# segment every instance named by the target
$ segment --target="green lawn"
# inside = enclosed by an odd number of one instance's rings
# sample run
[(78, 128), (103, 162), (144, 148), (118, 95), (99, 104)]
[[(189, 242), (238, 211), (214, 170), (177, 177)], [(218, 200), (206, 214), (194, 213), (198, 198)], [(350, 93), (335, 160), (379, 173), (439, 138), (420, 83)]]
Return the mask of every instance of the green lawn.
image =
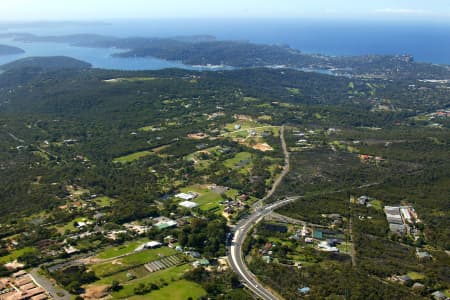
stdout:
[(237, 131), (230, 134), (229, 136), (235, 138), (247, 138), (249, 134), (248, 130), (239, 130), (241, 131)]
[[(190, 154), (185, 158), (188, 160), (195, 160), (195, 168), (198, 170), (204, 170), (208, 168), (212, 163), (220, 154), (217, 150), (220, 148), (218, 147), (213, 147), (204, 150), (195, 152)], [(209, 159), (207, 159), (201, 160), (200, 158), (202, 154), (203, 151), (207, 151), (211, 154), (209, 154)]]
[[(141, 283), (147, 284), (150, 283), (154, 283), (160, 285), (162, 281), (166, 282), (171, 284), (174, 281), (180, 280), (182, 276), (185, 272), (192, 267), (188, 264), (180, 266), (174, 267), (164, 270), (152, 273), (148, 273), (144, 276), (140, 278), (127, 282), (122, 282), (124, 288), (119, 291), (112, 294), (114, 299), (126, 298), (130, 297), (134, 295), (134, 288), (138, 286)], [(108, 284), (112, 282), (113, 278), (108, 277), (96, 283), (99, 284)]]
[[(171, 268), (152, 273), (150, 273), (143, 267), (139, 267), (118, 273), (101, 279), (94, 284), (98, 285), (107, 284), (111, 284), (114, 279), (127, 287), (129, 291), (121, 291), (117, 294), (126, 294), (136, 286), (140, 283), (157, 283), (162, 279), (168, 282), (174, 280), (179, 280), (184, 273), (192, 267), (188, 264), (177, 266)], [(136, 278), (131, 280), (127, 277), (127, 273), (132, 273)]]
[(110, 83), (127, 82), (134, 82), (151, 81), (156, 80), (162, 78), (152, 77), (130, 77), (126, 78), (117, 78), (112, 80), (106, 81)]
[(169, 285), (145, 295), (139, 296), (135, 296), (128, 299), (133, 300), (142, 300), (146, 299), (159, 300), (164, 300), (168, 299), (175, 300), (184, 300), (190, 297), (193, 299), (197, 299), (207, 294), (205, 290), (201, 286), (196, 283), (190, 281), (184, 280), (180, 280), (170, 283)]
[(199, 204), (199, 208), (203, 210), (209, 210), (219, 206), (219, 202), (223, 200), (223, 199), (220, 194), (215, 193), (211, 191), (207, 188), (205, 188), (194, 186), (189, 186), (191, 187), (181, 188), (180, 191), (185, 193), (190, 192), (195, 192), (199, 194), (199, 196), (195, 199), (193, 201)]
[(152, 261), (156, 260), (160, 258), (160, 254), (164, 256), (172, 255), (178, 252), (168, 247), (163, 247), (158, 249), (146, 250), (140, 251), (110, 262), (97, 264), (92, 266), (91, 268), (95, 273), (99, 277), (105, 277), (133, 267), (136, 267)]
[(411, 272), (407, 273), (407, 274), (413, 281), (420, 280), (425, 278), (425, 275), (421, 273), (415, 272)]
[(150, 132), (155, 130), (160, 131), (164, 130), (166, 128), (158, 126), (148, 125), (149, 126), (145, 126), (138, 129), (139, 131)]
[(149, 151), (139, 151), (141, 152), (136, 152), (128, 155), (116, 158), (112, 161), (115, 163), (121, 163), (123, 164), (131, 162), (139, 159), (143, 157), (148, 156), (153, 154), (153, 152)]
[(350, 254), (351, 250), (352, 244), (353, 243), (349, 242), (348, 243), (344, 241), (344, 242), (340, 243), (342, 244), (337, 245), (337, 248), (342, 252), (340, 253)]
[(80, 241), (79, 239), (74, 247), (82, 251), (88, 249), (97, 249), (99, 245), (100, 247), (101, 242), (100, 240), (90, 241), (86, 239), (81, 239)]
[(225, 192), (225, 195), (233, 199), (239, 195), (239, 194), (238, 190), (234, 189), (231, 189), (231, 188)]
[[(190, 187), (181, 188), (180, 191), (185, 193), (190, 192), (195, 192), (200, 195), (195, 199), (193, 201), (199, 204), (199, 208), (204, 211), (216, 209), (220, 206), (219, 202), (225, 199), (221, 195), (210, 190), (206, 187), (194, 186), (188, 186)], [(238, 190), (231, 189), (227, 191), (224, 194), (232, 198), (234, 198), (238, 194)]]
[(58, 232), (63, 233), (67, 230), (71, 231), (75, 231), (77, 229), (74, 225), (75, 222), (88, 222), (88, 221), (92, 222), (92, 220), (89, 220), (83, 217), (78, 217), (70, 221), (65, 224), (60, 224), (55, 226)]
[(148, 242), (148, 239), (140, 239), (142, 240), (132, 241), (116, 247), (111, 247), (107, 248), (101, 252), (97, 255), (97, 258), (104, 259), (112, 258), (115, 257), (129, 253), (135, 250), (139, 245), (143, 243)]
[(301, 91), (300, 93), (300, 89), (296, 88), (286, 88), (291, 94), (296, 95), (300, 95)]
[(141, 251), (125, 257), (121, 260), (125, 263), (131, 265), (135, 265), (142, 264), (159, 259), (162, 256), (167, 256), (172, 255), (177, 253), (175, 250), (168, 247), (160, 247), (162, 248)]
[(284, 245), (288, 245), (290, 248), (293, 244), (294, 243), (290, 240), (283, 240), (279, 238), (275, 237), (269, 237), (268, 240), (273, 243), (274, 243), (278, 246)]
[(115, 199), (105, 196), (102, 197), (98, 197), (92, 200), (101, 207), (108, 207), (115, 201), (116, 201)]
[(381, 200), (371, 200), (370, 203), (374, 209), (379, 210), (381, 211), (382, 209), (382, 205), (383, 205)]
[(257, 127), (263, 126), (266, 124), (261, 124), (257, 122), (253, 121), (241, 120), (239, 120), (232, 123), (226, 125), (225, 128), (226, 130), (231, 132), (236, 131), (236, 125), (240, 125), (240, 129), (238, 130), (244, 130), (251, 129)]
[(239, 163), (249, 160), (250, 162), (252, 154), (248, 152), (239, 152), (241, 153), (237, 153), (234, 158), (229, 159), (225, 161), (224, 160), (224, 165), (228, 168), (236, 168)]
[(254, 102), (258, 101), (258, 99), (253, 97), (243, 97), (243, 101), (246, 102)]
[(257, 133), (258, 134), (260, 135), (264, 132), (272, 132), (273, 136), (278, 137), (280, 133), (280, 127), (278, 126), (265, 126), (263, 127), (257, 128), (255, 129)]
[(124, 271), (123, 271), (110, 276), (105, 277), (94, 283), (98, 285), (107, 284), (111, 284), (113, 281), (117, 281), (123, 284), (129, 282), (131, 282), (127, 275), (128, 273), (132, 274), (135, 278), (141, 278), (149, 275), (149, 272), (142, 266), (141, 266)]
[(15, 260), (19, 257), (26, 253), (35, 251), (35, 248), (31, 247), (27, 247), (21, 249), (12, 251), (9, 255), (4, 256), (0, 257), (0, 264), (3, 265), (3, 264), (11, 262)]

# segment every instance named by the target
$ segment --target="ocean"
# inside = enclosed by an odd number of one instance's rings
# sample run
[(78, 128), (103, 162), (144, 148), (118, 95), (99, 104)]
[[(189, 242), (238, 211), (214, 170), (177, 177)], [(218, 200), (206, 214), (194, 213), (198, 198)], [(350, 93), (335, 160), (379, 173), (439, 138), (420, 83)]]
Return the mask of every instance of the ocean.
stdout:
[[(414, 56), (416, 61), (450, 65), (450, 23), (424, 22), (368, 21), (344, 21), (290, 20), (222, 20), (218, 19), (210, 20), (201, 20), (188, 19), (184, 20), (172, 20), (106, 21), (102, 23), (85, 25), (73, 23), (64, 25), (52, 26), (48, 24), (27, 27), (0, 29), (0, 33), (7, 32), (24, 32), (42, 35), (60, 35), (82, 33), (94, 33), (106, 35), (125, 37), (170, 37), (182, 35), (189, 35), (208, 34), (223, 40), (247, 40), (255, 43), (268, 44), (286, 44), (307, 53), (317, 53), (329, 55), (399, 54), (409, 54)], [(0, 64), (22, 57), (40, 55), (44, 56), (55, 55), (65, 55), (84, 60), (100, 68), (136, 70), (149, 69), (158, 69), (170, 67), (191, 68), (178, 62), (169, 62), (162, 60), (150, 58), (114, 58), (109, 55), (117, 51), (113, 49), (100, 49), (80, 48), (59, 44), (24, 44), (0, 39), (0, 43), (19, 46), (28, 52), (24, 55), (0, 57)]]

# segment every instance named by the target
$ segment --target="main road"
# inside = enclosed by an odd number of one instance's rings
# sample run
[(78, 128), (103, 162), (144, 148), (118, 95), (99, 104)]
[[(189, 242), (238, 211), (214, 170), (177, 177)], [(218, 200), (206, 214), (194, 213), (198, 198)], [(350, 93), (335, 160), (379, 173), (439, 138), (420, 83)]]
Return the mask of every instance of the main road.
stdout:
[(233, 238), (231, 244), (228, 248), (228, 260), (232, 269), (240, 278), (244, 285), (260, 298), (266, 300), (275, 300), (279, 298), (259, 283), (255, 275), (247, 268), (243, 255), (242, 246), (248, 234), (253, 226), (262, 220), (264, 216), (268, 215), (278, 208), (294, 201), (300, 197), (292, 197), (280, 200), (271, 204), (264, 205), (265, 200), (271, 197), (274, 193), (286, 174), (288, 173), (290, 168), (289, 155), (284, 136), (284, 126), (282, 126), (280, 132), (281, 145), (284, 153), (285, 163), (283, 170), (279, 177), (275, 181), (271, 189), (266, 195), (266, 196), (255, 203), (252, 208), (252, 214), (244, 219), (240, 220), (233, 230)]
[(258, 209), (248, 217), (242, 220), (235, 226), (233, 239), (228, 249), (228, 259), (231, 267), (240, 278), (244, 285), (252, 291), (256, 295), (262, 299), (267, 300), (274, 300), (279, 298), (273, 295), (272, 293), (259, 283), (255, 275), (247, 268), (243, 255), (242, 247), (247, 235), (254, 225), (263, 219), (267, 215), (277, 208), (278, 208), (294, 201), (300, 197), (290, 197), (292, 198), (287, 198)]

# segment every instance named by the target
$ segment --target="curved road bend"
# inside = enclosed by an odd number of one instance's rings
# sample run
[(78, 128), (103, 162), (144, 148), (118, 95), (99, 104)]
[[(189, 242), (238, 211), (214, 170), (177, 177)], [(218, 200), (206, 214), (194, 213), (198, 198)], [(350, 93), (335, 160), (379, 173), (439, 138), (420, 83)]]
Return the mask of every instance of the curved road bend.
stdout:
[(292, 197), (267, 205), (265, 208), (259, 209), (247, 218), (240, 221), (236, 226), (234, 232), (234, 237), (231, 246), (229, 247), (228, 258), (231, 268), (238, 274), (245, 286), (251, 290), (256, 295), (260, 298), (266, 300), (276, 300), (278, 298), (260, 284), (254, 274), (246, 266), (242, 253), (242, 247), (247, 235), (253, 226), (263, 219), (263, 217), (273, 212), (273, 210), (292, 202), (298, 199), (300, 197)]
[(42, 287), (48, 292), (52, 299), (59, 300), (70, 300), (73, 298), (71, 294), (58, 286), (56, 283), (51, 282), (49, 279), (44, 276), (39, 274), (38, 268), (36, 268), (30, 271), (31, 278), (32, 277), (34, 282), (38, 285)]
[(232, 269), (241, 279), (244, 285), (260, 298), (266, 300), (275, 300), (279, 297), (274, 296), (271, 292), (262, 286), (258, 281), (255, 275), (247, 268), (242, 252), (242, 247), (247, 235), (253, 226), (263, 219), (263, 217), (273, 212), (273, 210), (294, 201), (300, 197), (292, 197), (269, 204), (264, 207), (264, 201), (272, 196), (285, 176), (289, 171), (290, 167), (289, 154), (284, 136), (284, 124), (280, 131), (280, 137), (285, 160), (285, 164), (282, 172), (278, 178), (275, 181), (270, 191), (266, 195), (265, 197), (256, 202), (253, 206), (253, 213), (245, 219), (243, 219), (235, 226), (233, 239), (231, 245), (228, 249), (228, 260)]

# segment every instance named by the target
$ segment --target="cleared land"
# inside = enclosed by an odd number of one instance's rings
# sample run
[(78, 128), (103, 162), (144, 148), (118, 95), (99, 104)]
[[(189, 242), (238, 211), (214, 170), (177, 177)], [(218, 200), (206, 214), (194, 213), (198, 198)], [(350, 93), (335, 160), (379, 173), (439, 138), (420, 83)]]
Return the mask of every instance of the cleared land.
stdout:
[(236, 154), (234, 158), (224, 161), (224, 165), (228, 168), (234, 169), (235, 168), (241, 168), (248, 165), (251, 161), (251, 157), (252, 157), (251, 153), (247, 152), (241, 152), (237, 154)]
[(104, 82), (108, 83), (112, 83), (129, 82), (141, 82), (146, 81), (161, 80), (161, 78), (151, 77), (130, 77), (128, 78), (116, 78), (112, 79), (104, 80)]
[(166, 247), (156, 249), (140, 251), (112, 261), (93, 265), (91, 268), (97, 276), (101, 277), (106, 277), (125, 270), (140, 266), (144, 264), (158, 259), (162, 256), (175, 255), (176, 251), (170, 248)]
[(111, 247), (107, 248), (98, 254), (96, 257), (102, 259), (106, 259), (113, 258), (119, 256), (124, 255), (128, 253), (132, 253), (139, 245), (148, 241), (148, 239), (142, 239), (140, 240), (132, 241), (120, 246), (116, 247)]
[[(187, 187), (179, 189), (185, 193), (190, 192), (194, 192), (199, 194), (198, 198), (192, 200), (199, 204), (199, 208), (205, 211), (210, 210), (214, 210), (220, 207), (219, 201), (220, 202), (224, 200), (221, 194), (213, 191), (209, 189), (207, 185), (203, 186), (196, 185)], [(234, 198), (238, 193), (238, 191), (232, 189), (228, 189), (224, 194), (229, 197)]]
[(131, 154), (115, 158), (113, 161), (115, 163), (119, 163), (123, 164), (127, 163), (132, 162), (146, 156), (152, 155), (154, 153), (151, 151), (139, 151), (141, 152), (136, 152)]
[(146, 299), (161, 300), (171, 299), (176, 300), (182, 300), (187, 299), (190, 297), (193, 299), (198, 299), (201, 297), (206, 295), (206, 291), (202, 287), (196, 283), (185, 280), (181, 280), (171, 283), (165, 287), (145, 295), (141, 296), (135, 296), (128, 299), (133, 300), (142, 300)]

